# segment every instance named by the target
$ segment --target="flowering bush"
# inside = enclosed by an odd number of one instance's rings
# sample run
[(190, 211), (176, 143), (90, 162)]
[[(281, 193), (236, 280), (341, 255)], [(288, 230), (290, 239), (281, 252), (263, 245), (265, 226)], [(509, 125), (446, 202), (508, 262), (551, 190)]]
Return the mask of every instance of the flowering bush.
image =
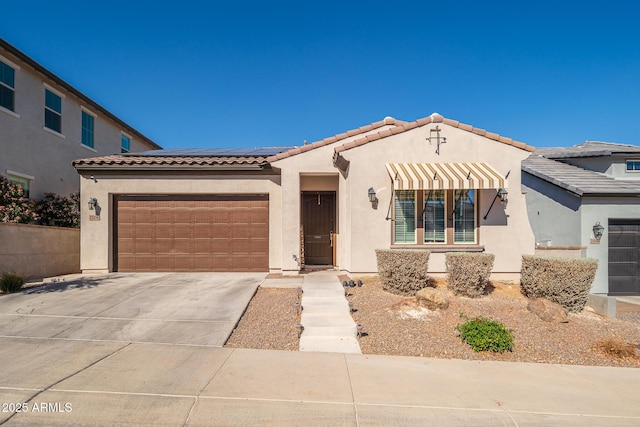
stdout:
[(11, 183), (4, 177), (0, 176), (0, 222), (21, 223), (33, 223), (39, 218), (34, 210), (34, 201), (30, 199), (25, 198), (21, 186)]
[(63, 197), (52, 193), (45, 193), (44, 199), (35, 202), (35, 209), (39, 218), (38, 222), (42, 225), (46, 225), (75, 228), (79, 226), (79, 193), (71, 194), (70, 198)]

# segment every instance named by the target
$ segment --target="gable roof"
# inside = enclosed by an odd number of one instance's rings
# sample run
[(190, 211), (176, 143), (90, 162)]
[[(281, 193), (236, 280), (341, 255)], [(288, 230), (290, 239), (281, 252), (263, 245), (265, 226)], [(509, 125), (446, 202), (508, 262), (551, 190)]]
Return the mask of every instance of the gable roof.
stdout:
[(407, 122), (398, 120), (391, 117), (387, 117), (381, 121), (375, 122), (369, 125), (327, 138), (317, 142), (290, 150), (268, 158), (267, 161), (272, 162), (296, 155), (317, 148), (337, 142), (356, 135), (368, 132), (387, 125), (393, 125), (394, 127), (371, 134), (367, 135), (344, 144), (335, 148), (335, 153), (339, 153), (343, 151), (394, 135), (433, 123), (442, 123), (509, 145), (531, 152), (535, 151), (534, 147), (525, 144), (503, 136), (450, 119), (445, 118), (437, 113), (433, 113), (432, 115), (412, 122)]
[(112, 120), (127, 132), (137, 136), (142, 141), (156, 148), (162, 147), (120, 119), (112, 113), (66, 82), (56, 75), (16, 48), (0, 37), (0, 52), (5, 51), (19, 59), (23, 63), (27, 65), (31, 68), (59, 86), (85, 103), (93, 109), (98, 111), (105, 116)]
[(618, 180), (600, 173), (592, 171), (541, 156), (536, 153), (522, 161), (522, 171), (537, 177), (543, 180), (565, 189), (579, 196), (597, 195), (598, 196), (621, 196), (640, 195), (640, 182)]
[(617, 154), (640, 154), (640, 146), (594, 141), (586, 141), (584, 143), (569, 147), (538, 148), (535, 153), (551, 159), (575, 158), (586, 157), (592, 157), (611, 156)]

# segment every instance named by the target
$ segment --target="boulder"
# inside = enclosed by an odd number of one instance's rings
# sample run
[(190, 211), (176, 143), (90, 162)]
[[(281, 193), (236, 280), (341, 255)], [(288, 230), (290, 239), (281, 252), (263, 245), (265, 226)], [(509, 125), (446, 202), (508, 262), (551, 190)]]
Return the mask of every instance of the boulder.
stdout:
[(567, 313), (567, 310), (558, 304), (543, 298), (534, 298), (529, 301), (527, 307), (529, 311), (537, 315), (542, 321), (557, 323), (568, 323), (569, 321)]
[(421, 306), (431, 310), (442, 309), (447, 309), (449, 305), (449, 302), (444, 293), (433, 288), (428, 287), (420, 290), (415, 295), (417, 304)]

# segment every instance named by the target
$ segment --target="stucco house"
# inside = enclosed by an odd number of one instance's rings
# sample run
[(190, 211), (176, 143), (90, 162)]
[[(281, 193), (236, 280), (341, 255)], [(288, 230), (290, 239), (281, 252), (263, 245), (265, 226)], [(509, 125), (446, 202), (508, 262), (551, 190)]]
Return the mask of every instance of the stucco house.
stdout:
[(13, 182), (21, 185), (27, 196), (39, 199), (48, 191), (64, 196), (80, 191), (79, 177), (72, 165), (73, 160), (81, 157), (105, 155), (127, 151), (141, 151), (160, 148), (158, 145), (6, 41), (0, 38), (0, 174)]
[(83, 272), (142, 271), (266, 271), (296, 274), (305, 266), (318, 265), (331, 266), (351, 274), (377, 272), (375, 248), (431, 249), (430, 271), (435, 274), (445, 273), (445, 253), (449, 251), (484, 251), (495, 254), (494, 277), (518, 279), (521, 266), (521, 255), (534, 253), (534, 237), (528, 221), (526, 202), (521, 190), (521, 163), (534, 149), (511, 139), (434, 114), (411, 123), (389, 118), (303, 146), (250, 149), (163, 150), (79, 159), (73, 163), (81, 177), (81, 267)]
[(591, 293), (605, 295), (640, 295), (640, 265), (639, 261), (640, 245), (640, 146), (597, 142), (586, 142), (572, 147), (539, 149), (522, 163), (522, 184), (526, 194), (529, 217), (539, 253), (572, 254), (598, 259), (599, 264)]

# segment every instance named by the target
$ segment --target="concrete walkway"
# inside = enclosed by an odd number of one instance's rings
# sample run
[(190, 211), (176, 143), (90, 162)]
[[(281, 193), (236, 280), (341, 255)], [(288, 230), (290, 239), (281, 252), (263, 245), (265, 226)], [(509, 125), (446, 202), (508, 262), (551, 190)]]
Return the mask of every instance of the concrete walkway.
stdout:
[(319, 271), (304, 275), (302, 287), (303, 292), (301, 300), (302, 311), (301, 316), (301, 323), (304, 328), (300, 340), (300, 351), (313, 352), (362, 353), (357, 338), (357, 327), (351, 315), (350, 309), (345, 294), (345, 290), (339, 280), (335, 271)]
[[(498, 362), (489, 362), (317, 352), (313, 353), (223, 348), (204, 346), (74, 340), (0, 337), (0, 360), (4, 360), (0, 375), (0, 401), (8, 411), (0, 411), (0, 426), (74, 425), (251, 426), (521, 426), (640, 426), (640, 407), (637, 403), (640, 386), (640, 369)], [(20, 404), (21, 412), (15, 413), (15, 403)]]

